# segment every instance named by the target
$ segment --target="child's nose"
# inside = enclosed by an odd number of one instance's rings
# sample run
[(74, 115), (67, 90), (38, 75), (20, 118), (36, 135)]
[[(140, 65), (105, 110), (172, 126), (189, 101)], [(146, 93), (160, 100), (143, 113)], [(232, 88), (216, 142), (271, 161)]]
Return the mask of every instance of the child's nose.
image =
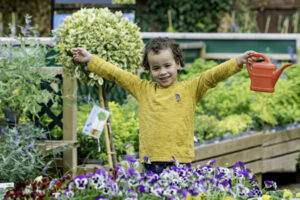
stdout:
[(160, 74), (164, 74), (168, 71), (164, 68), (161, 68), (160, 73)]

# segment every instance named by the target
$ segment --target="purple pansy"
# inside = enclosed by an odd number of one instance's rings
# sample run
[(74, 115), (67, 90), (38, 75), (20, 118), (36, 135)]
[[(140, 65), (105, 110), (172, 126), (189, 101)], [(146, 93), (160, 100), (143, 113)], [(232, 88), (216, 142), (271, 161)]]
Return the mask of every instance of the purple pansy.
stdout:
[(272, 188), (272, 186), (275, 190), (277, 187), (277, 186), (276, 182), (267, 180), (265, 182), (264, 180), (265, 187), (268, 188)]
[(136, 161), (135, 157), (134, 156), (130, 156), (130, 155), (126, 157), (126, 161), (128, 161), (130, 163), (135, 163)]
[(74, 182), (77, 188), (81, 190), (86, 188), (88, 181), (87, 177), (84, 175), (80, 175), (75, 177), (73, 182)]
[(110, 200), (104, 196), (98, 196), (94, 198), (96, 199), (94, 200)]

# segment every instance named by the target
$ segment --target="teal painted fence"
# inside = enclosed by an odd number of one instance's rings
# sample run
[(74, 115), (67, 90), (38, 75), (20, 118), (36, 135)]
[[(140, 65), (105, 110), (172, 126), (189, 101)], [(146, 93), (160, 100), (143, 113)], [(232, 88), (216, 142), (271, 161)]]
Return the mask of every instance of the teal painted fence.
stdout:
[[(151, 38), (158, 37), (168, 37), (173, 39), (181, 43), (190, 43), (197, 42), (201, 41), (205, 43), (206, 47), (205, 52), (206, 50), (205, 59), (216, 59), (223, 60), (231, 58), (238, 54), (248, 50), (253, 50), (259, 52), (264, 53), (268, 55), (273, 59), (280, 60), (291, 60), (291, 54), (298, 58), (299, 63), (300, 51), (300, 34), (275, 34), (269, 33), (265, 34), (257, 33), (163, 33), (155, 32), (151, 33), (144, 32), (142, 35), (144, 42), (148, 42)], [(189, 63), (199, 56), (199, 49), (190, 49), (188, 50), (184, 50), (185, 57), (185, 61)]]

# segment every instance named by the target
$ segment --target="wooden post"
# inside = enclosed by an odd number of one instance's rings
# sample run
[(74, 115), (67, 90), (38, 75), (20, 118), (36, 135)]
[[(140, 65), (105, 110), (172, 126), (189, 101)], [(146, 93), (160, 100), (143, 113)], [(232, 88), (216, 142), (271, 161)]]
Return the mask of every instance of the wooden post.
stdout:
[(255, 175), (255, 179), (258, 181), (258, 185), (261, 189), (263, 187), (262, 178), (262, 173), (256, 173)]
[[(112, 157), (111, 153), (112, 155), (111, 148), (110, 141), (108, 133), (108, 127), (109, 126), (105, 125), (104, 130), (106, 145), (108, 160), (109, 168), (112, 169), (113, 169)], [(103, 90), (102, 86), (98, 84), (99, 98), (100, 102), (100, 106), (105, 109), (105, 107), (103, 95)]]
[[(63, 140), (69, 140), (76, 141), (77, 139), (76, 125), (77, 121), (77, 96), (76, 91), (77, 87), (77, 83), (76, 79), (71, 79), (73, 78), (69, 77), (64, 73), (63, 74)], [(71, 171), (72, 177), (76, 176), (77, 166), (77, 147), (72, 148), (63, 152), (63, 157), (64, 173)]]
[(300, 64), (300, 36), (297, 40), (296, 38), (296, 52), (297, 64)]
[(268, 33), (269, 31), (269, 27), (271, 19), (271, 18), (270, 14), (268, 17), (267, 15), (267, 19), (265, 27), (265, 33)]

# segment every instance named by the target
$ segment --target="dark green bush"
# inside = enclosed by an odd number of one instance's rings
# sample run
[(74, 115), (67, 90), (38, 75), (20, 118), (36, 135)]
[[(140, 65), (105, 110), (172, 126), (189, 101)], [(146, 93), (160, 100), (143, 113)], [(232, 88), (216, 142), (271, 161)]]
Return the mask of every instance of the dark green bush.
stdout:
[(204, 1), (190, 0), (157, 0), (153, 1), (149, 0), (141, 0), (139, 4), (144, 5), (140, 7), (139, 6), (136, 12), (136, 20), (137, 24), (141, 27), (141, 31), (159, 31), (163, 32), (167, 31), (169, 25), (168, 20), (168, 10), (170, 10), (172, 15), (172, 21), (173, 27), (176, 31), (181, 32), (217, 32), (217, 27), (219, 26), (220, 18), (222, 13), (229, 10), (231, 5), (233, 4), (233, 0), (208, 0)]

